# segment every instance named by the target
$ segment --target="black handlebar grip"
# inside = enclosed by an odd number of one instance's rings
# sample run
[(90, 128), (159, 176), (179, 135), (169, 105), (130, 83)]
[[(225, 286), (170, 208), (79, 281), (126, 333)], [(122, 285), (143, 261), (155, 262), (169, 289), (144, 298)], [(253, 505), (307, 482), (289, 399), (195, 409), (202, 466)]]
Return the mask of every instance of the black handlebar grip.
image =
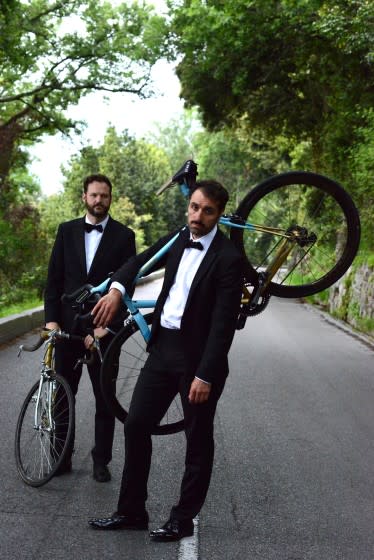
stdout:
[(76, 303), (80, 304), (85, 302), (91, 295), (91, 290), (93, 286), (89, 284), (85, 284), (73, 292), (69, 294), (64, 294), (62, 295), (61, 300), (63, 303), (73, 301)]

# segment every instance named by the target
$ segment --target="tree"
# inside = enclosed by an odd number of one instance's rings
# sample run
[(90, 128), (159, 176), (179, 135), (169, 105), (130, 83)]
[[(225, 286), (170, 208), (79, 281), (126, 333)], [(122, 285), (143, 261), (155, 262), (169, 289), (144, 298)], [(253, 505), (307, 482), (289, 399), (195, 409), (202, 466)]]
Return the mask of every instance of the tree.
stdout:
[(146, 136), (146, 140), (156, 145), (163, 150), (169, 160), (170, 168), (175, 172), (187, 159), (194, 159), (196, 156), (196, 142), (197, 133), (203, 130), (203, 128), (196, 109), (184, 110), (180, 116), (172, 118), (164, 125), (158, 125), (155, 132), (150, 133)]
[(76, 104), (81, 97), (92, 91), (127, 92), (143, 96), (150, 94), (149, 77), (150, 68), (162, 55), (165, 48), (163, 19), (155, 14), (153, 9), (143, 4), (125, 2), (114, 8), (109, 2), (97, 0), (7, 0), (0, 5), (0, 189), (5, 189), (7, 177), (17, 155), (17, 150), (21, 143), (34, 142), (44, 133), (67, 132), (77, 128), (79, 124), (69, 119), (64, 112), (72, 104)]
[(15, 170), (10, 174), (10, 181), (18, 186), (15, 196), (1, 197), (0, 212), (0, 304), (6, 304), (26, 300), (29, 296), (29, 290), (32, 286), (33, 296), (39, 284), (40, 258), (43, 253), (43, 241), (39, 234), (40, 216), (34, 200), (34, 192), (38, 192), (38, 188), (30, 177), (25, 173)]
[(234, 212), (240, 202), (247, 193), (249, 189), (261, 180), (282, 170), (282, 163), (284, 163), (284, 155), (275, 141), (271, 146), (259, 132), (249, 131), (245, 129), (238, 128), (234, 129), (224, 129), (213, 133), (203, 132), (198, 134), (195, 141), (197, 148), (199, 167), (199, 172), (202, 177), (208, 177), (216, 179), (224, 184), (230, 193), (230, 201), (228, 210)]
[(165, 206), (165, 201), (156, 196), (156, 190), (172, 174), (163, 150), (143, 140), (137, 140), (129, 135), (127, 131), (118, 134), (114, 127), (109, 127), (105, 136), (103, 144), (97, 148), (87, 146), (71, 159), (70, 166), (66, 166), (63, 172), (66, 178), (64, 182), (64, 192), (72, 207), (77, 211), (81, 208), (80, 195), (82, 188), (82, 180), (86, 175), (98, 172), (108, 175), (114, 186), (113, 195), (114, 202), (122, 198), (126, 198), (132, 203), (134, 215), (138, 216), (141, 222), (141, 227), (144, 233), (144, 242), (147, 246), (164, 234), (168, 232), (171, 225), (167, 218), (167, 212), (163, 212), (165, 207), (170, 207), (170, 198)]
[(170, 4), (172, 19), (170, 27), (176, 51), (183, 56), (176, 70), (182, 84), (182, 95), (189, 106), (199, 106), (204, 124), (212, 129), (225, 125), (235, 125), (239, 116), (245, 118), (251, 127), (260, 128), (270, 136), (283, 134), (296, 142), (310, 140), (313, 153), (313, 167), (318, 170), (345, 161), (344, 150), (351, 145), (354, 128), (365, 125), (365, 110), (374, 104), (373, 44), (374, 40), (374, 10), (372, 2), (365, 0), (304, 0), (300, 1), (286, 0), (226, 0), (187, 0)]

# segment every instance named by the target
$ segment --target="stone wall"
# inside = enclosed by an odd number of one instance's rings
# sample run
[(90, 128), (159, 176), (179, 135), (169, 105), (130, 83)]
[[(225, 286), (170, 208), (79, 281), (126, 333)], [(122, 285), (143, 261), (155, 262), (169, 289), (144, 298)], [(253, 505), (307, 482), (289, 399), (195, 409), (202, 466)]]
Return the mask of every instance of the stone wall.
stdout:
[(342, 279), (336, 284), (330, 288), (327, 311), (345, 321), (354, 327), (365, 332), (374, 337), (374, 267), (364, 264), (359, 266), (351, 267)]

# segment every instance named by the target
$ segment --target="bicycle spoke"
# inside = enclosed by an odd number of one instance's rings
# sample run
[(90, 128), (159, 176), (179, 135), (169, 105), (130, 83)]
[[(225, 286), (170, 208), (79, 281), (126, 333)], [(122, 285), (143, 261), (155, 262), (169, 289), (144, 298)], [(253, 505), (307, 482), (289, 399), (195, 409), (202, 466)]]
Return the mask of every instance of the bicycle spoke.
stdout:
[[(328, 178), (317, 174), (304, 172), (289, 172), (266, 180), (249, 192), (237, 210), (236, 214), (251, 224), (263, 223), (262, 229), (254, 227), (251, 231), (232, 228), (230, 236), (247, 257), (247, 278), (250, 283), (256, 284), (257, 278), (255, 271), (267, 271), (272, 275), (278, 270), (268, 286), (270, 293), (285, 297), (300, 297), (321, 291), (332, 284), (347, 270), (357, 251), (360, 237), (360, 226), (358, 213), (351, 199), (340, 185)], [(280, 245), (282, 251), (277, 251), (278, 235), (271, 233), (270, 228), (279, 228), (287, 232), (289, 241), (295, 245), (292, 251), (290, 245)]]
[(39, 383), (36, 384), (27, 397), (22, 408), (16, 431), (16, 457), (18, 471), (25, 482), (33, 486), (40, 486), (49, 480), (53, 475), (66, 450), (73, 417), (73, 396), (65, 391), (69, 390), (66, 380), (56, 378), (42, 378), (40, 393), (39, 392)]
[[(132, 324), (125, 327), (113, 341), (104, 358), (101, 376), (101, 383), (105, 400), (117, 418), (124, 422), (126, 418), (135, 385), (147, 358), (146, 343), (138, 328)], [(179, 396), (178, 394), (171, 404), (160, 424), (155, 427), (153, 433), (160, 434), (174, 433), (183, 429), (183, 412)], [(144, 316), (150, 326), (153, 313)], [(118, 363), (118, 376), (115, 380), (117, 368)], [(119, 361), (117, 356), (119, 353)]]

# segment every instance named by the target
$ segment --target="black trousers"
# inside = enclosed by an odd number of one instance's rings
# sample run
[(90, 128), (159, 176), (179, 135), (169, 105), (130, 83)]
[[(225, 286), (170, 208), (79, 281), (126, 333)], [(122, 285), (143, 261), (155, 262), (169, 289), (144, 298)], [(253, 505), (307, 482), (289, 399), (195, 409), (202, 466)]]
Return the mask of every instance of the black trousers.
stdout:
[(179, 332), (161, 328), (160, 333), (140, 374), (133, 395), (128, 416), (124, 425), (125, 439), (125, 461), (117, 510), (121, 514), (135, 514), (144, 512), (147, 498), (147, 485), (151, 462), (152, 448), (151, 430), (153, 426), (159, 423), (178, 391), (181, 396), (185, 422), (186, 447), (185, 470), (182, 478), (179, 501), (171, 510), (171, 517), (179, 520), (192, 519), (198, 514), (205, 500), (210, 481), (214, 455), (214, 417), (218, 400), (224, 387), (224, 381), (213, 385), (208, 401), (201, 404), (189, 404), (188, 396), (193, 377), (187, 374), (185, 367), (185, 360)]
[[(112, 460), (112, 448), (114, 433), (115, 419), (107, 407), (103, 398), (100, 385), (100, 370), (101, 364), (97, 355), (92, 365), (87, 366), (95, 398), (95, 442), (92, 451), (93, 461), (98, 464), (106, 465)], [(55, 362), (56, 372), (63, 376), (68, 382), (75, 398), (77, 393), (79, 384), (82, 374), (82, 364), (75, 369), (77, 360), (83, 356), (85, 351), (83, 344), (63, 341), (59, 341), (56, 345), (55, 358)], [(101, 351), (103, 355), (113, 337), (110, 333), (100, 340)], [(75, 428), (74, 428), (69, 448), (65, 458), (65, 462), (70, 461), (74, 449), (75, 433)], [(113, 370), (112, 377), (117, 378), (118, 372), (118, 368)], [(65, 437), (60, 433), (60, 437)]]

